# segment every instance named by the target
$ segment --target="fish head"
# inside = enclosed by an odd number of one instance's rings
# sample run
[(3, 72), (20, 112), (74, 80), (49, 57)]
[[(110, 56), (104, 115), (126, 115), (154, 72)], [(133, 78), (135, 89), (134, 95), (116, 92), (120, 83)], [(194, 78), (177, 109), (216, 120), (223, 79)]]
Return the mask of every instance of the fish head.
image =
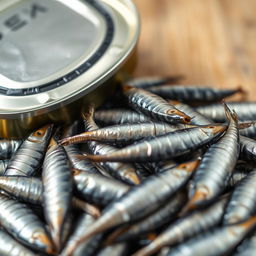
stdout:
[(191, 117), (187, 115), (181, 111), (180, 111), (177, 109), (170, 109), (166, 111), (166, 115), (167, 113), (172, 119), (173, 121), (174, 119), (177, 123), (181, 123), (186, 124), (190, 123), (191, 119)]
[(41, 251), (45, 252), (49, 254), (54, 254), (56, 253), (56, 249), (55, 249), (52, 241), (48, 235), (44, 232), (42, 231), (38, 231), (33, 234), (33, 242), (37, 248)]
[(53, 129), (53, 124), (48, 124), (44, 126), (31, 133), (29, 137), (28, 138), (29, 141), (36, 143), (42, 143), (48, 141), (52, 133)]

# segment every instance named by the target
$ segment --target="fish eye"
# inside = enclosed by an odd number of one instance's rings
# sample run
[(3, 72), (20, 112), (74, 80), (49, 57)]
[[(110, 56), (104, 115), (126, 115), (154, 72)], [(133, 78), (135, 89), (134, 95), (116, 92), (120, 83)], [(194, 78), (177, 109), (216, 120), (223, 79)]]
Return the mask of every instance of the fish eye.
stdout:
[(36, 135), (37, 134), (39, 136), (41, 136), (43, 134), (42, 131), (37, 131)]

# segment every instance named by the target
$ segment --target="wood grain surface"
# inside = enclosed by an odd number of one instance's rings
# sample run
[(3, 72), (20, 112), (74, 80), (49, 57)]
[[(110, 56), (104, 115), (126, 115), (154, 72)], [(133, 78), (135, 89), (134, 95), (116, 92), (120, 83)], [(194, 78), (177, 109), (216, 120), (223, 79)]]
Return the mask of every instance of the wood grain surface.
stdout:
[(134, 0), (140, 12), (142, 25), (140, 40), (138, 46), (138, 63), (134, 76), (154, 75), (185, 74), (184, 84), (205, 84), (210, 86), (230, 88), (240, 85), (248, 92), (247, 98), (256, 101), (256, 1), (250, 0)]

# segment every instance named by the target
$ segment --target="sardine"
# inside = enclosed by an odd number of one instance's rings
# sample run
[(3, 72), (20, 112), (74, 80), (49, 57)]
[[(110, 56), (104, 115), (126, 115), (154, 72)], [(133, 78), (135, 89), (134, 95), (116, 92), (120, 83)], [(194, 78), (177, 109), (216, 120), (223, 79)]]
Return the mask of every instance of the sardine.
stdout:
[(45, 126), (31, 133), (29, 137), (21, 144), (19, 148), (16, 152), (12, 157), (5, 171), (4, 175), (12, 175), (29, 176), (34, 176), (41, 166), (48, 144), (52, 133), (53, 125), (45, 125)]
[(131, 107), (137, 111), (146, 115), (154, 119), (154, 120), (163, 121), (174, 124), (177, 123), (189, 123), (191, 119), (188, 115), (177, 109), (172, 105), (159, 96), (142, 89), (140, 89), (126, 85), (127, 86), (123, 86), (123, 94), (126, 99)]
[(65, 150), (61, 145), (57, 145), (57, 141), (55, 137), (52, 137), (44, 160), (43, 167), (42, 177), (43, 185), (44, 193), (43, 191), (44, 210), (45, 216), (50, 229), (51, 234), (55, 245), (58, 251), (61, 247), (62, 235), (62, 231), (64, 223), (68, 215), (70, 208), (71, 204), (72, 192), (72, 176), (71, 171), (68, 165), (68, 161)]

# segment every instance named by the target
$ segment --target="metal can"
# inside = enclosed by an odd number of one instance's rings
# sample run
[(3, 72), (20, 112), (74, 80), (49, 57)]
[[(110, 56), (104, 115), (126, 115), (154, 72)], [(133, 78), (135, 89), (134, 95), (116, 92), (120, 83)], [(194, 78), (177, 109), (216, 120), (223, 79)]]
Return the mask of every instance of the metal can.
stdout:
[(113, 91), (117, 80), (113, 77), (133, 53), (139, 36), (139, 16), (136, 8), (131, 0), (74, 0), (70, 1), (62, 0), (0, 0), (0, 100), (1, 104), (0, 111), (0, 137), (14, 138), (23, 136), (33, 129), (45, 123), (54, 122), (69, 122), (78, 117), (83, 108), (89, 104), (99, 105), (104, 99), (108, 95)]

